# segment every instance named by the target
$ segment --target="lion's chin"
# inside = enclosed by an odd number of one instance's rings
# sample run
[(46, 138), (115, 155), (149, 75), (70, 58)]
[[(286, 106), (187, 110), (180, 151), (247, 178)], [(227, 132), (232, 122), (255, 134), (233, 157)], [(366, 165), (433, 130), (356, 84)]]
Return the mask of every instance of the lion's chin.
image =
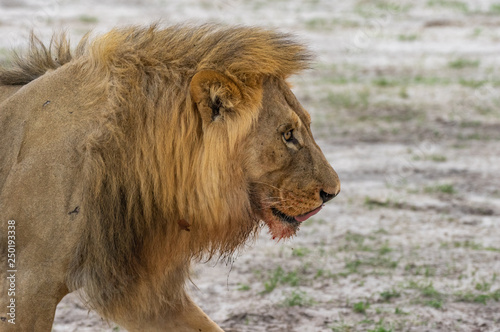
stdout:
[(297, 221), (294, 217), (289, 216), (272, 207), (264, 210), (260, 209), (260, 219), (268, 226), (270, 234), (274, 240), (278, 240), (285, 239), (289, 238), (295, 235), (299, 229), (301, 222)]
[(271, 208), (269, 212), (265, 216), (264, 220), (268, 226), (271, 234), (273, 238), (278, 240), (290, 238), (296, 234), (302, 222), (306, 220), (319, 212), (323, 206), (323, 204), (317, 208), (305, 214), (298, 216), (293, 217), (286, 214), (282, 212), (275, 208)]
[(299, 229), (301, 223), (296, 220), (292, 222), (285, 221), (278, 217), (271, 215), (264, 219), (264, 221), (267, 225), (271, 234), (272, 238), (277, 240), (286, 239), (291, 237), (295, 235)]

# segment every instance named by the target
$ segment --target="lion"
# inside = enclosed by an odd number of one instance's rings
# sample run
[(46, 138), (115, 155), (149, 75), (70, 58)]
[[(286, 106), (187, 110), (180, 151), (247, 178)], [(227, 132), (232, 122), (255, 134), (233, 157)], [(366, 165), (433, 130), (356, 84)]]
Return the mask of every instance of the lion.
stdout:
[(315, 214), (340, 191), (340, 180), (312, 137), (310, 116), (291, 91), (286, 79), (310, 66), (311, 53), (289, 34), (257, 27), (202, 25), (198, 26), (182, 25), (164, 27), (154, 24), (146, 27), (137, 26), (117, 28), (96, 37), (85, 36), (73, 51), (65, 35), (54, 36), (49, 47), (32, 35), (29, 53), (13, 57), (10, 67), (0, 69), (0, 235), (1, 286), (0, 325), (2, 331), (50, 331), (58, 302), (69, 292), (79, 291), (89, 309), (131, 331), (223, 331), (190, 298), (185, 288), (192, 262), (218, 257), (230, 257), (246, 243), (255, 239), (262, 225), (267, 225), (272, 238), (279, 240), (294, 237), (302, 222)]

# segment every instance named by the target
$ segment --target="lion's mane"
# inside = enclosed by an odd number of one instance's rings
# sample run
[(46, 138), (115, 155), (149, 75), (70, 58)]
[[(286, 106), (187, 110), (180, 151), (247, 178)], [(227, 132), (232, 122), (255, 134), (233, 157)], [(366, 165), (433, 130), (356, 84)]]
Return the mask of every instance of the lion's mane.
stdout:
[[(81, 226), (81, 237), (69, 259), (68, 283), (71, 289), (83, 289), (90, 306), (106, 317), (112, 318), (124, 308), (135, 308), (152, 315), (157, 307), (182, 305), (185, 298), (183, 290), (190, 260), (220, 254), (231, 254), (257, 231), (259, 223), (252, 211), (252, 190), (242, 173), (245, 155), (239, 148), (242, 138), (249, 134), (258, 114), (261, 98), (258, 82), (264, 77), (284, 78), (307, 67), (310, 56), (305, 48), (288, 35), (257, 28), (240, 27), (222, 28), (214, 25), (161, 27), (154, 25), (146, 28), (134, 27), (118, 29), (92, 39), (86, 36), (72, 53), (66, 37), (55, 38), (48, 48), (33, 37), (30, 53), (16, 58), (14, 68), (0, 70), (0, 84), (26, 84), (49, 70), (56, 70), (62, 66), (73, 66), (78, 74), (74, 78), (87, 93), (89, 105), (97, 110), (94, 128), (78, 148), (85, 161), (83, 191), (80, 212), (84, 217)], [(236, 108), (239, 116), (226, 126), (215, 126), (205, 129), (189, 95), (189, 86), (192, 76), (204, 69), (216, 70), (232, 78), (242, 88), (243, 100)], [(164, 297), (147, 295), (165, 293)]]

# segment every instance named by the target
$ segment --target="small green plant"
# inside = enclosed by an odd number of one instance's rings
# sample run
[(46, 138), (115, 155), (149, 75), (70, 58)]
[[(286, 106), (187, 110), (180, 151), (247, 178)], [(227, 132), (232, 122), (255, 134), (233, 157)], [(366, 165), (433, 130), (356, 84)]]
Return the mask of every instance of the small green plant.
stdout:
[(442, 185), (430, 186), (429, 186), (425, 188), (425, 192), (430, 193), (442, 193), (451, 195), (456, 193), (456, 190), (455, 190), (453, 185), (451, 184), (440, 184)]
[(426, 297), (437, 298), (441, 298), (441, 294), (435, 289), (432, 283), (431, 283), (426, 286), (422, 287), (421, 290), (422, 295)]
[(500, 289), (495, 290), (494, 292), (490, 293), (490, 295), (491, 299), (496, 300), (494, 301), (499, 302), (500, 300)]
[(441, 293), (435, 289), (432, 283), (427, 284), (423, 284), (412, 281), (411, 280), (407, 288), (415, 289), (419, 290), (421, 295), (426, 299), (421, 303), (428, 306), (432, 307), (436, 309), (440, 309), (443, 307), (445, 296)]
[(398, 315), (408, 315), (409, 313), (404, 311), (398, 307), (396, 307), (395, 310), (395, 314)]
[(459, 84), (463, 86), (475, 89), (479, 88), (487, 83), (487, 81), (485, 80), (471, 80), (463, 79), (463, 78), (459, 80)]
[[(463, 293), (463, 292), (455, 294), (457, 297), (457, 301), (462, 302), (475, 303), (479, 303), (485, 305), (486, 305), (488, 301), (493, 300), (497, 302), (500, 300), (500, 289), (494, 290), (496, 291), (480, 294), (474, 293), (470, 291)], [(480, 290), (483, 290), (483, 286), (479, 286)], [(478, 289), (478, 285), (476, 285), (476, 290)], [(489, 291), (489, 286), (487, 286), (487, 287)]]
[(429, 159), (435, 162), (446, 162), (447, 160), (446, 156), (440, 155), (432, 155), (428, 158), (431, 158)]
[(366, 310), (370, 307), (370, 304), (367, 302), (358, 302), (353, 304), (353, 308), (354, 312), (364, 314), (366, 314)]
[(354, 327), (355, 326), (346, 324), (344, 321), (341, 321), (335, 325), (330, 327), (330, 328), (332, 331), (333, 332), (350, 332), (354, 331)]
[(371, 329), (366, 332), (391, 332), (394, 330), (391, 328), (387, 328), (384, 326), (378, 326), (374, 329)]
[(429, 300), (424, 301), (424, 305), (432, 307), (436, 309), (441, 309), (443, 306), (443, 294), (442, 294), (435, 289), (432, 283), (429, 284), (425, 286), (420, 286), (420, 290), (421, 294), (425, 297), (430, 299)]
[(279, 266), (271, 275), (268, 281), (264, 283), (264, 289), (263, 293), (269, 293), (273, 291), (276, 287), (278, 284), (284, 273), (283, 269)]
[(434, 299), (426, 301), (423, 303), (428, 306), (432, 307), (436, 309), (442, 309), (443, 305), (443, 301), (438, 299)]
[(403, 99), (406, 99), (410, 97), (406, 86), (405, 86), (401, 87), (401, 88), (399, 92), (399, 97)]
[(313, 304), (314, 304), (314, 302), (305, 292), (299, 291), (292, 291), (284, 300), (283, 302), (284, 306), (290, 307), (297, 306), (303, 307), (304, 306), (309, 306)]
[(264, 289), (263, 294), (270, 293), (280, 284), (288, 284), (292, 286), (298, 286), (300, 280), (297, 271), (285, 272), (282, 267), (277, 267), (271, 274), (268, 280), (264, 284)]
[(436, 267), (428, 264), (419, 265), (412, 263), (405, 265), (405, 271), (410, 274), (413, 275), (423, 275), (426, 277), (431, 277), (436, 275)]
[(390, 200), (386, 200), (382, 201), (383, 200), (374, 199), (369, 197), (365, 197), (365, 205), (366, 205), (371, 208), (376, 207), (387, 207), (391, 204)]
[(96, 23), (98, 22), (98, 18), (93, 16), (86, 15), (82, 15), (78, 18), (81, 22), (86, 23)]
[(384, 255), (393, 251), (392, 248), (391, 249), (387, 243), (384, 243), (379, 249), (378, 251), (380, 255)]
[(418, 36), (416, 34), (412, 34), (406, 35), (402, 34), (398, 36), (398, 40), (407, 42), (409, 41), (413, 41), (417, 40)]
[(449, 67), (453, 69), (454, 69), (475, 68), (479, 66), (479, 60), (472, 60), (464, 58), (459, 58), (449, 62)]
[(430, 0), (427, 2), (428, 6), (435, 7), (441, 7), (453, 9), (459, 11), (466, 13), (468, 13), (469, 9), (467, 4), (461, 1), (453, 0)]
[(248, 291), (252, 288), (249, 285), (245, 284), (239, 284), (237, 290), (242, 291)]
[(495, 14), (496, 15), (500, 14), (500, 4), (498, 3), (493, 3), (495, 4), (491, 4), (489, 11), (491, 14)]
[(329, 25), (329, 21), (323, 18), (314, 18), (306, 21), (305, 24), (308, 29), (315, 30), (323, 30)]
[(381, 298), (382, 301), (387, 302), (394, 298), (399, 298), (401, 295), (401, 293), (393, 289), (390, 290), (381, 292), (380, 294)]
[(369, 105), (370, 97), (371, 93), (369, 89), (364, 88), (357, 91), (351, 92), (345, 92), (341, 93), (329, 92), (326, 98), (326, 102), (331, 106), (335, 108), (354, 109), (366, 109)]
[(374, 80), (373, 79), (373, 84), (380, 87), (389, 87), (396, 86), (398, 83), (395, 81), (390, 80), (384, 77), (381, 77)]
[(348, 271), (349, 274), (358, 272), (358, 267), (362, 265), (362, 262), (358, 259), (354, 259), (356, 260), (348, 261), (345, 263), (345, 267)]
[(292, 252), (292, 256), (299, 257), (303, 257), (310, 253), (312, 251), (308, 248), (304, 247), (298, 247), (300, 248), (295, 248)]
[(491, 288), (491, 283), (489, 283), (485, 281), (484, 281), (480, 283), (476, 283), (475, 289), (479, 291), (489, 291)]

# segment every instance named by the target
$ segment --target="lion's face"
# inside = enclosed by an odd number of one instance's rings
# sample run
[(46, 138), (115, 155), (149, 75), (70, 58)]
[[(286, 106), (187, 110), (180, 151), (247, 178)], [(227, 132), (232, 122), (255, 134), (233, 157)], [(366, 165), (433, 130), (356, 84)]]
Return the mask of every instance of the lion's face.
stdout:
[[(336, 196), (340, 190), (340, 182), (337, 174), (329, 164), (313, 138), (310, 127), (310, 117), (297, 100), (283, 79), (269, 78), (261, 82), (261, 106), (253, 119), (249, 113), (256, 111), (255, 107), (247, 109), (243, 106), (248, 99), (245, 95), (243, 86), (222, 73), (206, 70), (196, 74), (191, 81), (190, 94), (203, 120), (203, 129), (205, 140), (214, 146), (219, 145), (222, 136), (236, 136), (244, 130), (242, 124), (256, 124), (249, 127), (238, 146), (240, 152), (235, 167), (241, 167), (250, 191), (250, 203), (255, 217), (266, 222), (273, 237), (278, 239), (290, 237), (295, 234), (301, 223), (320, 211), (324, 203)], [(223, 177), (229, 182), (233, 180), (226, 175), (232, 171), (229, 169), (213, 181), (218, 181)], [(221, 158), (231, 152), (221, 150), (217, 157)]]
[(284, 238), (294, 235), (302, 222), (320, 211), (324, 203), (336, 196), (340, 190), (340, 182), (337, 174), (327, 161), (312, 135), (310, 127), (310, 116), (302, 107), (284, 81), (273, 80), (264, 82), (262, 107), (255, 130), (248, 138), (246, 150), (249, 154), (247, 174), (252, 192), (252, 201), (256, 215), (268, 225), (273, 238)]

